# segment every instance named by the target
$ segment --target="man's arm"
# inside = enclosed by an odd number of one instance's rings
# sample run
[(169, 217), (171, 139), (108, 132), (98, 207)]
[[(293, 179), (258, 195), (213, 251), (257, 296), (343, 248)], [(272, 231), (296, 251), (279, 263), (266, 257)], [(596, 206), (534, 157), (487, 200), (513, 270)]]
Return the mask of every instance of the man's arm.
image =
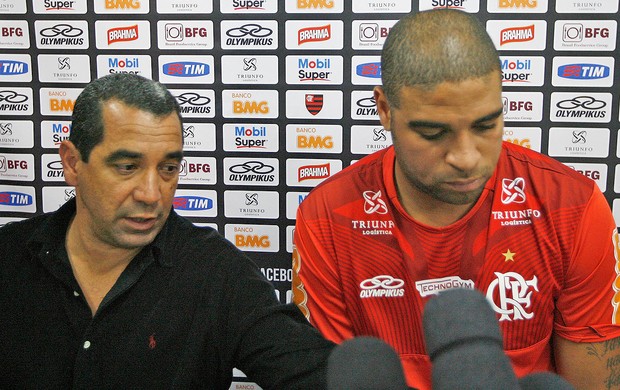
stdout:
[(613, 339), (601, 342), (591, 343), (578, 343), (570, 341), (558, 336), (554, 337), (555, 356), (557, 372), (566, 379), (578, 389), (616, 389), (620, 388), (620, 338)]

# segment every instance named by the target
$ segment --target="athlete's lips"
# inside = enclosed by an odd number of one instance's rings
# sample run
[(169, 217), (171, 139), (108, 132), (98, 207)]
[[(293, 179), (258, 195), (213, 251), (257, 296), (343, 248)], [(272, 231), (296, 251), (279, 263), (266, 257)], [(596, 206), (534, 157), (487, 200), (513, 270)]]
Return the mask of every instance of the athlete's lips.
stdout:
[(139, 217), (125, 217), (124, 219), (133, 230), (142, 231), (147, 231), (153, 228), (155, 224), (159, 221), (157, 216), (141, 216)]
[(449, 181), (444, 183), (455, 191), (462, 192), (470, 192), (479, 189), (483, 183), (483, 179), (479, 178), (473, 178), (471, 179), (459, 180)]

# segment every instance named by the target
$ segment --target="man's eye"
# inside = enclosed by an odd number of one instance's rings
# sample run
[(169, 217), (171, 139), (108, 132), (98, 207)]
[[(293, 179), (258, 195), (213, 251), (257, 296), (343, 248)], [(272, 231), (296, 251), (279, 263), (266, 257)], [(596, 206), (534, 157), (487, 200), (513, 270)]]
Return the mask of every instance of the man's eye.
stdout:
[(494, 123), (492, 124), (481, 124), (474, 126), (475, 130), (482, 132), (494, 129), (496, 128), (496, 124)]
[(116, 164), (115, 166), (118, 171), (122, 173), (129, 173), (135, 170), (138, 167), (134, 164)]
[(423, 139), (431, 141), (441, 139), (445, 133), (444, 131), (439, 131), (441, 132), (425, 134), (421, 133), (420, 135)]
[(173, 174), (179, 171), (180, 169), (180, 164), (166, 164), (161, 168), (163, 172), (167, 173), (168, 174)]

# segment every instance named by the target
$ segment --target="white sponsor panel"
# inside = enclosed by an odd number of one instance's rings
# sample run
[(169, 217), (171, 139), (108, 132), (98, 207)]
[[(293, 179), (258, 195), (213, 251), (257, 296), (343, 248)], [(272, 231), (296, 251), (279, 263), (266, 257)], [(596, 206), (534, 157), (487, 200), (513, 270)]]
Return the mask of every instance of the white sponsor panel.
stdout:
[(278, 97), (279, 92), (276, 90), (222, 90), (222, 115), (226, 118), (277, 118), (279, 115), (279, 102)]
[(480, 8), (480, 0), (419, 0), (419, 10), (421, 11), (433, 9), (444, 8), (453, 8), (467, 12), (471, 13), (475, 13), (479, 12)]
[(313, 153), (311, 154), (322, 153), (341, 154), (343, 147), (343, 129), (341, 125), (322, 125), (300, 124), (291, 124), (286, 126), (286, 148), (288, 152)]
[(245, 218), (268, 219), (275, 219), (279, 218), (279, 193), (275, 191), (240, 191), (228, 190), (224, 192), (224, 209), (225, 217), (230, 218)]
[(503, 86), (529, 87), (536, 86), (541, 86), (544, 84), (545, 64), (545, 57), (539, 56), (501, 56), (502, 80)]
[(5, 212), (15, 212), (36, 213), (36, 201), (35, 188), (31, 186), (20, 186), (0, 185), (0, 211)]
[(309, 192), (286, 192), (286, 217), (292, 220), (296, 219), (297, 211), (301, 203), (307, 196)]
[[(612, 203), (612, 210), (614, 218), (616, 222), (616, 226), (620, 226), (620, 199), (614, 199)], [(618, 169), (617, 166), (616, 169)]]
[[(294, 238), (295, 226), (287, 226), (286, 229), (286, 249), (287, 253), (293, 253), (293, 246)], [(291, 300), (292, 302), (292, 298), (291, 296)]]
[(84, 14), (87, 12), (87, 0), (32, 0), (33, 12), (36, 14)]
[(315, 14), (334, 13), (342, 13), (344, 10), (344, 6), (345, 0), (284, 0), (286, 13), (296, 14), (297, 13)]
[(279, 252), (279, 227), (272, 225), (238, 224), (225, 224), (224, 231), (225, 238), (231, 242), (239, 249), (246, 252)]
[(96, 14), (147, 14), (149, 11), (149, 1), (145, 0), (93, 0), (94, 4), (94, 10)]
[(102, 77), (108, 74), (117, 73), (127, 73), (136, 74), (147, 78), (152, 79), (151, 60), (151, 55), (120, 54), (114, 55), (97, 55), (97, 73), (98, 77)]
[(502, 96), (504, 108), (504, 121), (534, 121), (538, 122), (542, 120), (543, 108), (543, 92), (503, 92)]
[(343, 116), (343, 95), (342, 91), (336, 90), (286, 90), (286, 114), (287, 118), (307, 119), (341, 119)]
[(372, 0), (356, 0), (351, 2), (352, 4), (352, 9), (354, 13), (408, 13), (412, 11), (412, 1), (408, 0), (394, 0), (383, 2)]
[(554, 25), (554, 50), (559, 51), (612, 51), (616, 49), (617, 21), (613, 20), (557, 20)]
[(4, 120), (0, 119), (0, 148), (32, 148), (34, 145), (34, 125), (33, 121), (19, 120)]
[(162, 20), (157, 22), (158, 39), (157, 40), (159, 49), (189, 50), (204, 49), (213, 49), (214, 45), (214, 33), (213, 22), (210, 20)]
[(217, 192), (214, 190), (201, 190), (177, 189), (173, 201), (173, 208), (178, 214), (187, 217), (217, 217)]
[(84, 50), (89, 48), (88, 22), (84, 20), (35, 20), (34, 24), (35, 30), (36, 47), (40, 49), (58, 49), (64, 51), (68, 49), (80, 49)]
[(551, 127), (549, 130), (549, 141), (548, 154), (553, 157), (578, 157), (603, 158), (609, 156), (609, 148), (610, 130), (599, 128), (567, 128)]
[(486, 26), (487, 30), (498, 50), (514, 50), (541, 51), (545, 49), (546, 45), (546, 20), (488, 20)]
[(287, 20), (285, 23), (285, 47), (290, 50), (339, 50), (343, 48), (344, 36), (344, 22), (340, 20), (307, 20)]
[(286, 184), (289, 186), (314, 187), (329, 177), (342, 170), (342, 160), (326, 159), (286, 159)]
[(71, 125), (71, 121), (41, 121), (41, 146), (44, 148), (58, 148), (61, 142), (69, 138), (72, 124)]
[(156, 0), (156, 9), (158, 14), (193, 14), (200, 13), (209, 14), (213, 12), (213, 0), (185, 0), (181, 2), (175, 2), (168, 0)]
[(158, 57), (159, 67), (159, 80), (161, 83), (184, 84), (214, 84), (214, 57), (210, 55), (191, 56), (187, 55), (163, 55)]
[(0, 0), (0, 14), (24, 14), (27, 12), (26, 1), (22, 0)]
[(68, 201), (75, 197), (75, 188), (71, 186), (63, 186), (47, 187), (47, 186), (42, 188), (42, 202), (43, 212), (46, 213), (53, 212), (57, 210)]
[(352, 23), (352, 48), (355, 50), (381, 50), (389, 32), (397, 20), (354, 20)]
[(513, 14), (524, 13), (546, 13), (548, 9), (548, 0), (487, 0), (487, 11), (490, 13), (509, 13)]
[[(578, 163), (568, 163), (564, 162), (564, 164), (596, 182), (596, 183), (602, 192), (606, 191), (607, 174), (608, 168), (607, 164), (600, 164)], [(617, 179), (615, 182), (618, 183)]]
[(273, 55), (253, 55), (249, 54), (244, 56), (239, 55), (221, 56), (221, 62), (222, 84), (277, 84), (279, 79), (278, 77), (279, 69), (279, 60), (277, 56)]
[(361, 120), (369, 120), (378, 121), (379, 117), (376, 102), (374, 98), (373, 91), (351, 91), (351, 118)]
[(211, 123), (183, 123), (183, 140), (184, 144), (183, 149), (185, 151), (216, 151), (216, 131), (215, 124)]
[(89, 83), (91, 80), (91, 73), (90, 60), (88, 55), (82, 55), (64, 54), (60, 55), (54, 54), (50, 55), (46, 54), (39, 54), (37, 57), (38, 65), (39, 81), (53, 83)]
[(220, 1), (220, 12), (224, 14), (254, 14), (258, 13), (265, 14), (276, 13), (278, 10), (278, 0), (228, 0), (224, 1)]
[(603, 14), (608, 13), (617, 13), (619, 4), (618, 0), (598, 0), (596, 1), (556, 1), (556, 13), (599, 13)]
[(267, 186), (277, 186), (279, 183), (279, 160), (276, 158), (224, 158), (224, 184), (229, 185)]
[(611, 93), (573, 92), (555, 92), (551, 94), (550, 113), (550, 119), (555, 122), (569, 122), (573, 123), (577, 122), (592, 123), (609, 123), (611, 119), (612, 97)]
[(41, 157), (41, 177), (43, 181), (54, 182), (65, 182), (64, 175), (63, 165), (60, 157), (58, 153), (54, 154), (43, 154)]
[(351, 83), (355, 85), (381, 85), (382, 82), (381, 77), (381, 60), (380, 56), (352, 56), (351, 61)]
[(83, 88), (40, 88), (40, 110), (42, 115), (71, 116), (76, 99), (81, 92)]
[(30, 47), (30, 43), (28, 22), (25, 20), (0, 20), (0, 48), (5, 49), (26, 49)]
[(213, 157), (201, 157), (185, 156), (181, 162), (181, 167), (179, 173), (179, 184), (211, 185), (216, 184), (217, 178), (216, 159)]
[(34, 155), (30, 154), (22, 154), (0, 153), (0, 179), (16, 181), (34, 181), (35, 176), (34, 161)]
[(238, 20), (234, 21), (228, 20), (222, 20), (220, 30), (221, 38), (221, 45), (222, 49), (240, 49), (263, 50), (274, 50), (278, 48), (278, 23), (274, 20)]
[(26, 219), (27, 218), (11, 217), (0, 217), (0, 227), (12, 222), (18, 222)]
[(185, 118), (213, 118), (215, 115), (215, 94), (214, 90), (200, 89), (170, 89), (170, 91), (180, 104), (182, 117)]
[(33, 92), (32, 88), (14, 87), (5, 87), (0, 89), (0, 115), (33, 115)]
[(611, 87), (613, 84), (615, 59), (612, 57), (554, 57), (552, 69), (552, 86), (579, 87)]
[(97, 49), (108, 50), (139, 49), (150, 49), (151, 45), (150, 22), (145, 20), (99, 20), (95, 22), (95, 29), (96, 45)]
[(223, 148), (225, 151), (246, 152), (277, 152), (279, 149), (279, 128), (277, 124), (240, 123), (229, 123), (223, 125)]
[(343, 83), (343, 69), (344, 61), (342, 56), (286, 56), (286, 80), (287, 84), (295, 84), (299, 85), (303, 84), (315, 86), (316, 85), (339, 85)]
[(542, 128), (538, 127), (505, 127), (503, 133), (503, 140), (541, 153), (542, 135)]
[(360, 154), (367, 155), (392, 145), (392, 140), (391, 133), (380, 125), (355, 125), (351, 127), (351, 152), (354, 154)]
[(31, 56), (28, 54), (0, 54), (0, 82), (28, 82), (32, 81), (32, 65)]

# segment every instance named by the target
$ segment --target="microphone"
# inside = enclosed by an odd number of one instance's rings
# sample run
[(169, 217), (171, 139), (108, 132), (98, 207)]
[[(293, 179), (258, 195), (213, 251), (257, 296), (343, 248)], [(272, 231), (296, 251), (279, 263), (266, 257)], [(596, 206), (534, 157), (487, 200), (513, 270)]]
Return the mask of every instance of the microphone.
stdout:
[(405, 382), (403, 369), (398, 355), (388, 344), (377, 338), (365, 336), (359, 336), (345, 341), (333, 349), (328, 359), (327, 376), (327, 390), (404, 390), (408, 388)]
[(538, 373), (533, 373), (519, 379), (519, 383), (521, 390), (574, 390), (573, 386), (563, 378), (556, 374), (549, 372), (536, 372)]
[(519, 390), (519, 384), (510, 362), (503, 350), (502, 337), (495, 314), (485, 297), (479, 291), (466, 289), (454, 289), (441, 292), (438, 296), (431, 298), (424, 308), (423, 325), (426, 347), (432, 363), (432, 382), (434, 390), (473, 389), (485, 389)]

